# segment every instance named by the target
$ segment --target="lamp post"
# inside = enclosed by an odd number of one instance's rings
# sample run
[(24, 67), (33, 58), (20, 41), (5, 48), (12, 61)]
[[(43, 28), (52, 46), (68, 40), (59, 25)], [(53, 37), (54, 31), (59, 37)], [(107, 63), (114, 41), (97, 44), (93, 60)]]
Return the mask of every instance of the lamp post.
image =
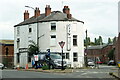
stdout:
[[(39, 55), (37, 55), (39, 52), (39, 37), (38, 36), (39, 36), (38, 23), (38, 16), (36, 18), (37, 20), (36, 19), (37, 24), (37, 43), (38, 49), (35, 54), (37, 56)], [(25, 6), (25, 7), (33, 9), (35, 12), (35, 8), (34, 8), (30, 6)], [(36, 68), (34, 69), (37, 69), (37, 63), (38, 61), (36, 59), (35, 64)], [(38, 13), (37, 11), (37, 16), (38, 14)]]
[[(36, 19), (37, 19), (36, 23), (37, 21), (37, 41), (38, 51), (37, 51), (39, 54), (39, 37), (40, 39), (39, 34), (38, 25), (39, 27), (38, 22), (38, 15)], [(25, 7), (33, 9), (35, 12), (35, 8), (34, 8), (30, 6), (25, 6)], [(38, 14), (38, 13), (37, 12), (37, 14)]]
[(87, 30), (85, 31), (86, 33), (86, 48), (85, 59), (85, 67), (88, 67), (87, 55), (87, 47), (88, 43), (87, 34)]

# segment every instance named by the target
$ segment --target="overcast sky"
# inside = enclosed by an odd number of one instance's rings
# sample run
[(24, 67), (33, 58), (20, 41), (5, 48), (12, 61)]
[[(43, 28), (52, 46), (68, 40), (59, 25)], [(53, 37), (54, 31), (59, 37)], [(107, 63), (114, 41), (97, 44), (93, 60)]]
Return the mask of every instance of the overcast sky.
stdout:
[(64, 5), (66, 5), (70, 7), (70, 9), (72, 16), (79, 20), (84, 21), (85, 23), (83, 28), (88, 30), (88, 36), (92, 38), (93, 41), (95, 37), (103, 36), (102, 37), (104, 42), (107, 42), (107, 38), (109, 37), (113, 38), (113, 37), (118, 35), (118, 1), (120, 0), (0, 0), (0, 39), (14, 39), (14, 28), (13, 26), (23, 21), (23, 14), (25, 10), (29, 10), (30, 16), (33, 16), (34, 13), (33, 10), (25, 7), (26, 5), (36, 8), (34, 7), (39, 7), (41, 12), (42, 13), (46, 12), (44, 10), (46, 5), (50, 5), (52, 9), (52, 11), (56, 11), (57, 10), (62, 11)]

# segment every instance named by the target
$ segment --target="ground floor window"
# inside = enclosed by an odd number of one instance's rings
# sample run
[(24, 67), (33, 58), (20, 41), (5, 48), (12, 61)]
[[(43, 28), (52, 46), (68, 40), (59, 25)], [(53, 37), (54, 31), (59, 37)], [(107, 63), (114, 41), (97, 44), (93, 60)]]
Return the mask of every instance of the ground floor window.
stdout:
[(74, 52), (73, 55), (73, 62), (77, 62), (78, 60), (78, 53)]
[[(69, 53), (63, 53), (63, 59), (69, 59)], [(62, 56), (61, 52), (60, 55)]]

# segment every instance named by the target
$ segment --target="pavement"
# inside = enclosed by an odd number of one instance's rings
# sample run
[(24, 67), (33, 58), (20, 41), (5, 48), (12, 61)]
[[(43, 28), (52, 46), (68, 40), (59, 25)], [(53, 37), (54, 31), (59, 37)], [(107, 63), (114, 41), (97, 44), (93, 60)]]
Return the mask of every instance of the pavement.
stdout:
[(59, 69), (52, 69), (48, 70), (38, 69), (20, 69), (17, 71), (30, 71), (39, 72), (52, 73), (72, 73), (73, 71), (73, 69), (67, 69), (63, 70)]
[(120, 76), (118, 76), (118, 68), (112, 68), (112, 70), (117, 70), (117, 72), (109, 72), (109, 74), (118, 79), (120, 79)]

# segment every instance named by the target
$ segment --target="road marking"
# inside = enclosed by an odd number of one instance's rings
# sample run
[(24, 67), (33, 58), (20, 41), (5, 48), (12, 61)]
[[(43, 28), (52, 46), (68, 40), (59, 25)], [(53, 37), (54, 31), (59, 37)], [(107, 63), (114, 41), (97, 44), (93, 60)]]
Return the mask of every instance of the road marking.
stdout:
[(101, 74), (106, 73), (110, 73), (108, 72), (92, 72), (88, 71), (88, 72), (83, 73), (80, 75), (92, 74), (96, 74), (103, 73)]
[(1, 70), (4, 71), (18, 71), (16, 70)]

